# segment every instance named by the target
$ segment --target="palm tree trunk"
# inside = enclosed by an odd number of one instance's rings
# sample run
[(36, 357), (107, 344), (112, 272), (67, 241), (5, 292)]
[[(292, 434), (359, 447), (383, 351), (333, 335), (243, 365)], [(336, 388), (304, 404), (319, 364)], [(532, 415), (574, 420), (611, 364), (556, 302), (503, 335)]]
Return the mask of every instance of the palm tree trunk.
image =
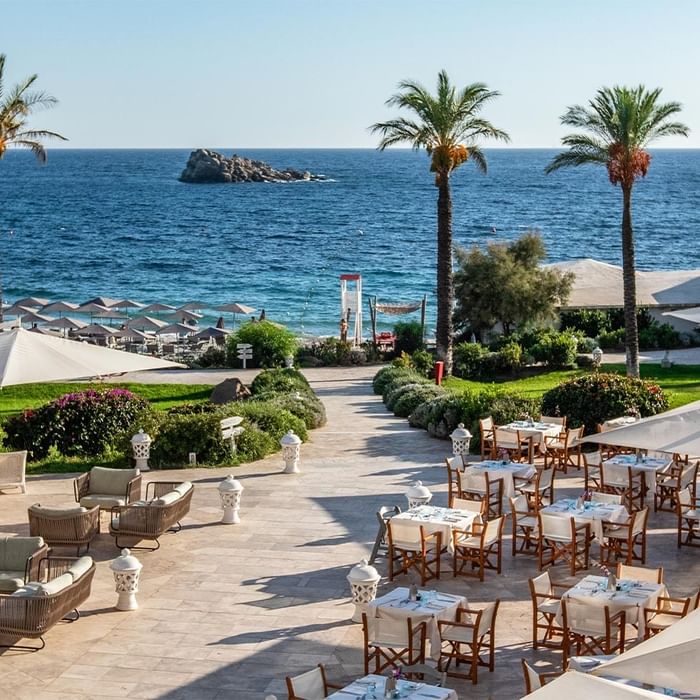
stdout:
[(452, 370), (452, 352), (453, 330), (452, 318), (454, 294), (453, 279), (452, 232), (452, 203), (448, 173), (440, 173), (438, 177), (437, 228), (437, 318), (436, 337), (437, 357), (445, 363), (445, 372), (448, 376)]
[(625, 331), (626, 361), (627, 375), (631, 377), (639, 377), (639, 348), (637, 318), (634, 240), (631, 213), (631, 205), (632, 185), (623, 185), (622, 250), (623, 274), (623, 288)]

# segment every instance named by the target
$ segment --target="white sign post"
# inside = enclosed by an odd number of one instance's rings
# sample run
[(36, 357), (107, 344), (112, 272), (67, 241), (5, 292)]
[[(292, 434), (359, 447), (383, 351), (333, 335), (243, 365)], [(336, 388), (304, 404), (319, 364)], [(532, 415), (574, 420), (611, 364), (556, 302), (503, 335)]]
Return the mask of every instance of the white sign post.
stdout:
[(243, 369), (247, 369), (247, 360), (252, 360), (253, 355), (252, 352), (252, 344), (240, 343), (236, 345), (237, 349), (237, 355), (238, 359), (242, 360), (243, 365)]

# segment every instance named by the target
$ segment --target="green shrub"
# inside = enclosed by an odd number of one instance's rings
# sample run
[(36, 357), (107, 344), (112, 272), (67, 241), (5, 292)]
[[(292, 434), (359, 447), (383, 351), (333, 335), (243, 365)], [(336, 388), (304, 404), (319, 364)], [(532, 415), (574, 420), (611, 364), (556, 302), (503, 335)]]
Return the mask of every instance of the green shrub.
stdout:
[(624, 349), (625, 341), (625, 328), (620, 328), (616, 330), (602, 333), (598, 336), (598, 343), (602, 350), (620, 350)]
[[(611, 327), (611, 319), (608, 313), (600, 310), (580, 309), (560, 313), (560, 325), (563, 330), (579, 331), (585, 336), (592, 338), (598, 337), (601, 333), (608, 332)], [(579, 348), (582, 352), (591, 352), (588, 350), (583, 350)]]
[(236, 452), (231, 458), (233, 462), (237, 464), (250, 462), (259, 460), (270, 454), (277, 452), (280, 448), (279, 442), (275, 442), (271, 435), (263, 431), (254, 423), (245, 420), (241, 425), (244, 429), (241, 435), (236, 438)]
[(243, 401), (227, 405), (225, 412), (232, 416), (240, 416), (248, 419), (251, 423), (255, 423), (260, 429), (271, 436), (278, 445), (280, 439), (290, 430), (294, 431), (302, 441), (307, 441), (308, 433), (304, 421), (300, 418), (270, 401)]
[(680, 333), (667, 323), (661, 324), (655, 323), (639, 332), (639, 344), (641, 349), (673, 349), (683, 347), (684, 344)]
[(435, 362), (433, 355), (429, 352), (425, 350), (416, 350), (411, 356), (411, 362), (414, 369), (420, 374), (428, 378), (430, 378), (433, 374)]
[(309, 366), (346, 366), (354, 364), (362, 364), (367, 358), (361, 351), (354, 350), (351, 343), (342, 341), (334, 337), (329, 337), (298, 349), (296, 358), (299, 364)]
[(386, 399), (385, 397), (384, 404), (388, 410), (393, 411), (395, 403), (403, 394), (426, 385), (425, 383), (417, 382), (408, 382), (410, 383), (399, 384), (393, 389), (385, 393)]
[(312, 393), (303, 394), (299, 392), (284, 394), (279, 394), (272, 392), (263, 392), (252, 397), (249, 401), (260, 401), (269, 402), (280, 408), (288, 411), (302, 420), (308, 429), (314, 429), (323, 426), (326, 422), (326, 413), (324, 405), (318, 397)]
[(250, 389), (253, 395), (270, 392), (279, 393), (291, 393), (297, 391), (301, 393), (313, 393), (305, 376), (300, 372), (293, 368), (278, 368), (265, 370), (259, 373), (254, 379), (250, 386)]
[(65, 395), (34, 410), (28, 410), (5, 421), (3, 444), (13, 449), (29, 451), (30, 459), (39, 460), (47, 456), (50, 449), (54, 447), (61, 455), (68, 456), (80, 455), (99, 456), (112, 449), (119, 443), (123, 433), (138, 419), (148, 412), (148, 403), (128, 390), (115, 388), (104, 391), (87, 390)]
[(522, 367), (523, 350), (520, 344), (514, 341), (509, 341), (497, 352), (498, 356), (497, 360), (500, 370), (511, 373), (517, 372)]
[(585, 369), (590, 369), (594, 368), (595, 364), (592, 357), (586, 354), (576, 354), (576, 364), (578, 368)]
[(542, 412), (548, 415), (567, 415), (567, 425), (574, 428), (584, 424), (587, 433), (595, 432), (597, 425), (611, 418), (638, 412), (644, 417), (656, 414), (667, 409), (669, 401), (658, 385), (638, 379), (615, 374), (593, 373), (561, 384), (545, 393), (542, 399)]
[(410, 369), (406, 374), (398, 375), (387, 384), (385, 385), (382, 397), (383, 402), (386, 405), (392, 393), (404, 385), (413, 384), (423, 384), (430, 383), (428, 380)]
[(411, 356), (406, 351), (402, 351), (399, 355), (392, 360), (392, 367), (407, 369), (412, 370), (413, 366)]
[(407, 368), (391, 366), (386, 366), (379, 370), (375, 375), (373, 379), (373, 390), (375, 394), (383, 394), (385, 387), (396, 378), (403, 376), (412, 376), (414, 375), (413, 371)]
[(190, 403), (185, 403), (174, 406), (167, 410), (167, 414), (172, 415), (192, 415), (214, 413), (220, 410), (220, 405), (212, 403), (209, 401), (202, 401), (204, 402)]
[(410, 355), (417, 350), (424, 350), (423, 331), (423, 327), (419, 322), (411, 321), (401, 322), (395, 324), (394, 329), (394, 333), (396, 337), (395, 352), (398, 354), (405, 352)]
[(227, 339), (227, 354), (229, 367), (238, 367), (240, 362), (237, 358), (236, 344), (243, 343), (252, 345), (252, 351), (253, 357), (251, 366), (268, 368), (283, 366), (286, 357), (295, 355), (297, 348), (297, 342), (295, 336), (286, 328), (270, 321), (257, 321), (243, 324), (238, 330)]
[(426, 402), (442, 396), (446, 393), (442, 387), (432, 384), (426, 384), (424, 385), (416, 385), (412, 388), (408, 387), (406, 391), (403, 391), (393, 403), (393, 411), (396, 416), (401, 417), (408, 417), (420, 405)]
[(483, 360), (489, 353), (488, 349), (479, 343), (470, 343), (464, 342), (455, 346), (453, 352), (453, 372), (457, 377), (466, 378), (478, 378), (481, 374), (483, 367)]
[(203, 368), (223, 368), (227, 367), (227, 351), (225, 346), (210, 346), (197, 358), (196, 363), (197, 366)]
[(535, 360), (543, 363), (550, 367), (570, 367), (574, 365), (576, 356), (577, 344), (576, 338), (570, 333), (564, 332), (559, 333), (555, 331), (551, 331), (542, 335), (536, 345), (531, 348), (531, 352)]

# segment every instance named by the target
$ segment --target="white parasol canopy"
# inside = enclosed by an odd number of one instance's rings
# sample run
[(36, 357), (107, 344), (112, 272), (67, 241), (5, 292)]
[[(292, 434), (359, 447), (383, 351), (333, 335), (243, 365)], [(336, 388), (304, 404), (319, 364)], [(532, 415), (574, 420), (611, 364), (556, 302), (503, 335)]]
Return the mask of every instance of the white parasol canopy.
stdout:
[(637, 449), (644, 449), (672, 453), (695, 455), (700, 455), (700, 400), (654, 416), (644, 418), (627, 425), (583, 438), (582, 442), (600, 443)]
[(113, 335), (116, 333), (117, 329), (97, 323), (92, 323), (94, 324), (86, 325), (79, 329), (79, 335), (84, 336), (93, 336), (108, 337)]
[(41, 298), (33, 297), (25, 297), (15, 302), (15, 305), (20, 306), (26, 307), (37, 308), (43, 307), (49, 304), (50, 300)]
[(211, 326), (196, 333), (195, 338), (201, 340), (207, 340), (213, 338), (219, 338), (226, 337), (233, 332), (229, 329), (219, 328)]
[(128, 299), (122, 299), (110, 305), (110, 308), (117, 308), (121, 309), (136, 308), (140, 309), (146, 306), (142, 303), (134, 300)]
[(224, 312), (229, 312), (235, 314), (244, 314), (246, 315), (254, 313), (256, 310), (255, 308), (242, 304), (236, 302), (232, 302), (227, 304), (216, 307), (216, 310)]
[(95, 304), (104, 307), (113, 307), (118, 300), (109, 297), (101, 296), (97, 296), (82, 303), (81, 306), (86, 306), (91, 304)]
[(78, 304), (61, 300), (59, 301), (53, 302), (41, 308), (41, 312), (57, 312), (61, 313), (66, 312), (73, 312), (78, 308)]
[(16, 316), (23, 316), (30, 313), (34, 313), (38, 307), (31, 307), (25, 306), (15, 303), (14, 305), (8, 306), (3, 309), (3, 313), (7, 315)]
[(110, 308), (104, 305), (94, 302), (87, 302), (73, 311), (76, 313), (83, 313), (92, 315), (98, 313), (109, 312)]
[(185, 309), (180, 308), (176, 311), (167, 315), (181, 322), (192, 321), (198, 321), (203, 318), (202, 314), (196, 313), (192, 311)]
[(99, 347), (69, 339), (53, 337), (20, 329), (0, 332), (0, 387), (5, 386), (41, 382), (64, 381), (91, 378), (123, 373), (171, 367), (183, 368), (183, 365), (158, 358)]
[(148, 330), (151, 331), (155, 331), (167, 325), (165, 321), (148, 316), (142, 315), (129, 320), (126, 324), (127, 328), (133, 328), (144, 331)]
[(85, 322), (66, 316), (59, 318), (46, 323), (51, 328), (57, 328), (65, 330), (73, 330), (83, 328), (87, 325)]
[(622, 684), (574, 671), (568, 671), (532, 693), (525, 696), (520, 700), (568, 700), (589, 700), (596, 697), (606, 700), (632, 700), (643, 698), (650, 700), (659, 700), (661, 696), (657, 693), (637, 687)]
[(700, 687), (700, 608), (679, 620), (660, 633), (644, 641), (610, 661), (602, 664), (590, 673), (597, 675), (620, 677), (681, 692), (698, 693)]
[(144, 314), (156, 312), (155, 313), (167, 311), (175, 311), (176, 309), (174, 306), (156, 302), (142, 308), (140, 309)]
[(198, 311), (204, 309), (210, 308), (208, 303), (204, 302), (200, 300), (192, 300), (180, 306), (178, 310), (185, 310)]
[(37, 312), (29, 312), (21, 317), (22, 323), (47, 323), (51, 322), (55, 320), (54, 318), (47, 315), (41, 314)]
[(195, 333), (199, 330), (197, 327), (179, 323), (173, 323), (159, 329), (155, 334), (160, 335), (175, 334), (180, 335), (187, 335)]

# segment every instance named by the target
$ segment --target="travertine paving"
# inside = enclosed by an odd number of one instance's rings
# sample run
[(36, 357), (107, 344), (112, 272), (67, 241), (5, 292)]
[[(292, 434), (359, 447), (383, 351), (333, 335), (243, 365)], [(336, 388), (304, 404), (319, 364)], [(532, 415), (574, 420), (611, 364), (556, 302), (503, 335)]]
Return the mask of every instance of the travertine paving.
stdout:
[[(284, 677), (323, 662), (333, 680), (349, 679), (362, 673), (361, 628), (349, 621), (352, 613), (346, 576), (351, 566), (368, 553), (376, 533), (375, 511), (381, 504), (405, 504), (404, 492), (411, 481), (418, 478), (431, 486), (437, 503), (446, 503), (443, 461), (449, 447), (388, 414), (370, 388), (374, 367), (308, 371), (307, 375), (328, 408), (329, 421), (303, 448), (302, 475), (282, 475), (279, 455), (235, 469), (244, 486), (241, 525), (228, 526), (217, 524), (221, 514), (216, 486), (229, 470), (203, 469), (148, 473), (147, 479), (191, 479), (196, 485), (193, 507), (181, 533), (164, 535), (159, 552), (137, 552), (143, 566), (138, 612), (115, 612), (114, 584), (108, 565), (117, 553), (108, 534), (100, 536), (92, 550), (99, 563), (91, 598), (83, 607), (83, 617), (75, 624), (59, 624), (46, 636), (47, 647), (37, 654), (10, 651), (0, 654), (0, 684), (7, 698), (46, 700), (101, 697), (260, 700), (272, 692), (285, 699)], [(480, 670), (479, 685), (453, 683), (461, 698), (519, 698), (523, 692), (519, 660), (523, 656), (558, 663), (556, 653), (534, 656), (530, 648), (530, 607), (527, 579), (537, 571), (532, 557), (511, 558), (507, 541), (503, 576), (489, 575), (484, 583), (453, 579), (445, 560), (446, 575), (437, 586), (445, 591), (464, 592), (473, 606), (500, 597), (495, 674)], [(663, 563), (672, 594), (688, 594), (700, 584), (700, 551), (676, 551), (674, 517), (651, 515), (649, 565)], [(70, 477), (32, 477), (28, 495), (0, 495), (0, 531), (26, 534), (26, 508), (30, 503), (67, 504), (73, 501)], [(559, 486), (578, 488), (580, 479), (574, 475)], [(385, 575), (384, 560), (377, 565)]]

